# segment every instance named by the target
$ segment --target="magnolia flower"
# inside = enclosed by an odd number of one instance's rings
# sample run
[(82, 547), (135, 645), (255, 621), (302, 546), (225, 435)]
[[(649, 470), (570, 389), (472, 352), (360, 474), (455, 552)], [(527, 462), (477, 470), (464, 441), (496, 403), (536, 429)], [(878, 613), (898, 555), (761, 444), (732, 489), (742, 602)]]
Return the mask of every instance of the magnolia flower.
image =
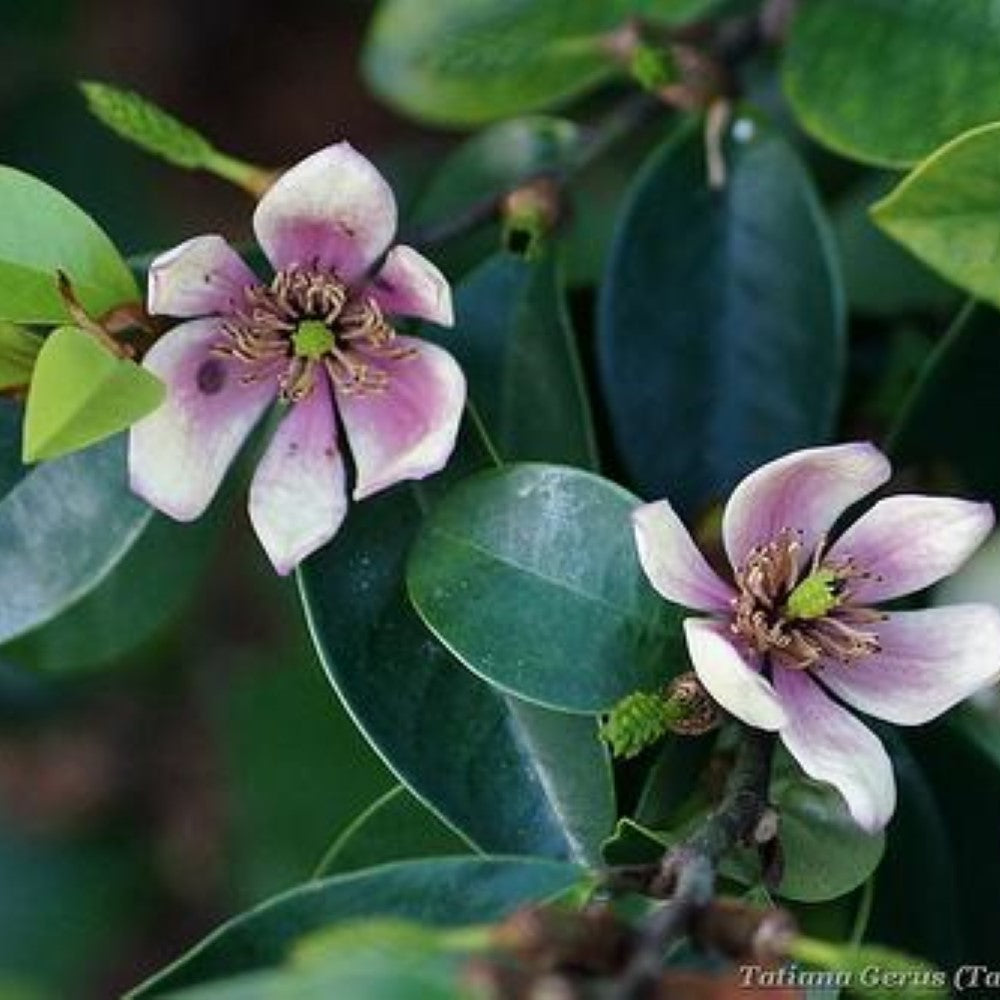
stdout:
[(154, 345), (143, 364), (167, 384), (166, 404), (132, 428), (129, 458), (131, 488), (155, 507), (179, 521), (196, 519), (208, 506), (246, 436), (277, 397), (284, 412), (251, 482), (249, 508), (253, 527), (278, 572), (284, 574), (334, 535), (346, 513), (345, 469), (337, 424), (345, 434), (354, 463), (353, 499), (360, 500), (405, 479), (420, 479), (442, 468), (452, 452), (465, 400), (465, 380), (456, 362), (440, 347), (395, 333), (386, 316), (412, 316), (450, 326), (453, 318), (449, 284), (437, 269), (410, 246), (390, 246), (398, 218), (393, 193), (375, 167), (345, 142), (315, 153), (286, 172), (260, 200), (252, 220), (256, 237), (275, 272), (270, 283), (260, 280), (219, 235), (195, 237), (154, 260), (149, 273), (148, 311), (185, 319)]
[(639, 559), (654, 588), (668, 600), (715, 616), (685, 620), (686, 643), (695, 669), (706, 690), (725, 710), (752, 727), (775, 731), (808, 775), (836, 786), (857, 823), (872, 832), (884, 827), (894, 811), (896, 790), (890, 761), (878, 738), (843, 706), (898, 724), (913, 725), (929, 721), (1000, 675), (1000, 611), (979, 603), (908, 611), (876, 611), (872, 605), (918, 591), (954, 572), (986, 538), (994, 522), (991, 506), (957, 499), (902, 494), (881, 500), (832, 541), (829, 534), (845, 510), (884, 483), (890, 476), (889, 460), (873, 446), (860, 443), (795, 452), (761, 467), (738, 484), (725, 509), (721, 534), (732, 571), (732, 582), (721, 579), (705, 560), (667, 500), (645, 505), (634, 513)]

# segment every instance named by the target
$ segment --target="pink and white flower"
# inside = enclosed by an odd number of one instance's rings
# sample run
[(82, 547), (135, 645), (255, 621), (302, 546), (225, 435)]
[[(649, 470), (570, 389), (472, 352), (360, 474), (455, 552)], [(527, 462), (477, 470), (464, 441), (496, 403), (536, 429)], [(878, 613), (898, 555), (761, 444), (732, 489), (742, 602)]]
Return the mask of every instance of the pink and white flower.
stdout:
[(1000, 611), (985, 604), (971, 604), (902, 611), (878, 611), (871, 606), (921, 590), (954, 572), (982, 543), (995, 523), (991, 505), (949, 498), (901, 494), (880, 500), (830, 543), (830, 532), (843, 513), (890, 478), (889, 460), (872, 445), (857, 443), (795, 452), (761, 467), (737, 485), (724, 511), (722, 534), (733, 580), (724, 580), (710, 567), (667, 500), (645, 505), (635, 512), (634, 524), (640, 562), (654, 587), (665, 599), (713, 615), (684, 621), (688, 651), (704, 688), (726, 711), (753, 728), (775, 731), (808, 775), (836, 786), (857, 823), (872, 832), (884, 827), (894, 811), (896, 794), (891, 762), (877, 737), (843, 706), (904, 726), (927, 722), (1000, 676)]
[(252, 220), (257, 240), (276, 274), (264, 283), (220, 236), (210, 234), (190, 240), (154, 260), (149, 273), (148, 311), (185, 320), (156, 343), (143, 363), (168, 385), (166, 404), (131, 429), (129, 464), (132, 489), (159, 510), (182, 522), (196, 518), (207, 508), (245, 438), (276, 398), (288, 407), (252, 479), (249, 506), (253, 527), (278, 572), (284, 574), (334, 536), (347, 512), (346, 474), (338, 427), (343, 430), (354, 462), (353, 498), (358, 501), (405, 479), (420, 479), (443, 468), (453, 449), (465, 401), (465, 379), (454, 359), (438, 346), (395, 333), (386, 316), (411, 316), (450, 326), (453, 320), (450, 286), (438, 269), (410, 246), (391, 244), (398, 216), (392, 191), (377, 169), (345, 141), (317, 152), (284, 173), (260, 200)]

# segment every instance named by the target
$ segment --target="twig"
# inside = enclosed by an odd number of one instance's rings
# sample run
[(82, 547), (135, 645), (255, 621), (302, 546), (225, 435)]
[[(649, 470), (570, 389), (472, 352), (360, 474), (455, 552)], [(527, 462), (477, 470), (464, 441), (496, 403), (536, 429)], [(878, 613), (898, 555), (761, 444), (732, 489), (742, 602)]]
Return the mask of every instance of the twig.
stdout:
[[(747, 729), (744, 733), (738, 756), (730, 776), (722, 802), (687, 840), (668, 852), (657, 867), (647, 887), (651, 895), (669, 895), (669, 900), (648, 917), (641, 929), (640, 940), (612, 996), (614, 1000), (635, 1000), (644, 996), (661, 975), (664, 952), (675, 941), (687, 933), (693, 920), (713, 898), (717, 862), (737, 844), (752, 840), (757, 825), (769, 807), (767, 795), (774, 742), (773, 734)], [(630, 869), (633, 878), (638, 870)]]

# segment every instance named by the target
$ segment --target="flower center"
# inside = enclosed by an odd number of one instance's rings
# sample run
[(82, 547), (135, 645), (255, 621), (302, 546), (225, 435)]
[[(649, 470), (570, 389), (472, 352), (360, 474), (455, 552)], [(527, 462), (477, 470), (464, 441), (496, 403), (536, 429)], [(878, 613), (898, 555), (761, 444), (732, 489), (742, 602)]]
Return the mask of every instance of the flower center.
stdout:
[(386, 322), (376, 301), (350, 288), (332, 273), (295, 266), (277, 272), (270, 285), (252, 285), (243, 290), (243, 302), (237, 303), (223, 324), (224, 340), (213, 348), (215, 353), (241, 361), (248, 369), (240, 381), (250, 384), (269, 377), (277, 380), (282, 398), (295, 403), (312, 393), (319, 370), (325, 370), (336, 387), (343, 392), (360, 394), (385, 391), (390, 377), (382, 362), (412, 356), (413, 350), (398, 346), (394, 329)]
[(772, 666), (799, 669), (821, 667), (823, 659), (833, 659), (849, 665), (880, 650), (878, 635), (869, 627), (887, 618), (883, 613), (853, 604), (851, 598), (851, 582), (869, 576), (849, 558), (835, 564), (824, 561), (824, 543), (818, 546), (805, 572), (799, 567), (802, 544), (799, 534), (784, 528), (771, 542), (753, 549), (736, 575), (738, 595), (732, 600), (733, 614), (730, 625), (732, 632), (758, 653), (766, 655)]

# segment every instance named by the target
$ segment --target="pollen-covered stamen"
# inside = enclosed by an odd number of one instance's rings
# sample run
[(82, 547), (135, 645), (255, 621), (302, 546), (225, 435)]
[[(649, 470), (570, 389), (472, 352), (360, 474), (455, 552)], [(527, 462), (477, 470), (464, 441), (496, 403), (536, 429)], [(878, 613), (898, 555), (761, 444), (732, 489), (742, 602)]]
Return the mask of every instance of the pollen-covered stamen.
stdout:
[(882, 613), (850, 603), (852, 582), (869, 576), (849, 558), (833, 564), (824, 562), (825, 542), (818, 546), (805, 570), (798, 568), (802, 542), (792, 529), (783, 529), (773, 541), (753, 549), (736, 575), (738, 594), (732, 601), (733, 613), (730, 629), (754, 651), (769, 656), (772, 666), (793, 669), (821, 667), (823, 661), (832, 659), (849, 664), (880, 650), (878, 636), (869, 627), (886, 619)]
[(243, 290), (243, 299), (222, 324), (224, 340), (213, 348), (215, 353), (241, 361), (251, 369), (240, 378), (246, 384), (276, 377), (282, 398), (293, 403), (308, 396), (321, 369), (326, 372), (339, 390), (354, 394), (384, 391), (389, 383), (388, 373), (379, 366), (378, 359), (396, 360), (410, 356), (414, 350), (398, 346), (395, 331), (372, 298), (358, 294), (332, 274), (294, 265), (277, 273), (269, 285), (254, 285)]

